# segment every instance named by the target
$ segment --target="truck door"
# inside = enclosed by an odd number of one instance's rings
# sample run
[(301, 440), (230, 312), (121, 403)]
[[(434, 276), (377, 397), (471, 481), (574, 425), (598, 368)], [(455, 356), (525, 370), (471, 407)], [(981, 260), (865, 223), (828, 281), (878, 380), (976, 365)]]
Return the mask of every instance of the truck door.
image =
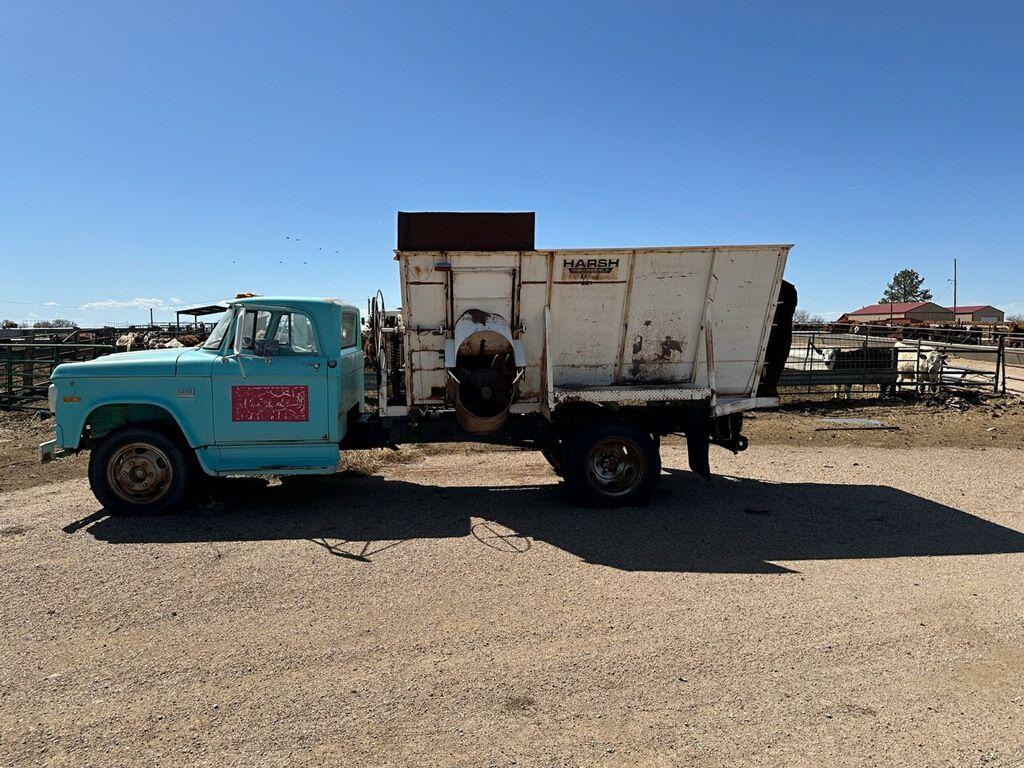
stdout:
[(220, 445), (260, 443), (327, 443), (329, 438), (328, 403), (328, 360), (311, 317), (300, 311), (286, 308), (259, 308), (247, 307), (236, 322), (236, 334), (239, 354), (226, 356), (213, 366), (214, 426), (216, 442)]

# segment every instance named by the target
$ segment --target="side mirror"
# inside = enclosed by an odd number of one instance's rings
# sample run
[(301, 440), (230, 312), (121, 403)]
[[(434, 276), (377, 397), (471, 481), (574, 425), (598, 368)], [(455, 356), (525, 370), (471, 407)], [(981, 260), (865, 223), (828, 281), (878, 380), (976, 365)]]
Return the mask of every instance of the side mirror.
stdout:
[(274, 339), (257, 339), (254, 344), (254, 351), (256, 356), (265, 357), (274, 357), (278, 356), (280, 349), (280, 342)]
[(236, 320), (235, 331), (232, 354), (227, 357), (237, 360), (239, 367), (239, 371), (243, 379), (247, 377), (242, 363), (241, 354), (244, 344), (243, 334), (245, 311), (243, 310), (238, 312)]
[(246, 311), (239, 311), (235, 323), (235, 331), (232, 349), (233, 357), (239, 357), (245, 345), (245, 339), (243, 335), (244, 329), (244, 322)]

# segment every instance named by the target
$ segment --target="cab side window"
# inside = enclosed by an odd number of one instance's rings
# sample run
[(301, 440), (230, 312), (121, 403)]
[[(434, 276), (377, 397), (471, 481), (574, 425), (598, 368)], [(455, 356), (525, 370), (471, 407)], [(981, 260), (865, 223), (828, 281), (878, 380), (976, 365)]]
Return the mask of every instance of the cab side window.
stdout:
[(311, 321), (306, 315), (296, 312), (261, 310), (246, 310), (242, 316), (242, 349), (250, 354), (257, 356), (276, 356), (315, 355), (319, 354), (315, 331)]
[(242, 349), (251, 352), (255, 352), (257, 345), (265, 339), (271, 320), (271, 313), (267, 311), (254, 311), (246, 311), (242, 319), (243, 324), (242, 337)]
[(311, 322), (307, 316), (299, 313), (281, 313), (278, 318), (274, 338), (279, 344), (279, 354), (286, 355), (315, 355), (319, 353), (314, 330)]
[(341, 348), (344, 349), (354, 347), (357, 343), (358, 335), (357, 314), (354, 312), (346, 311), (342, 313), (341, 328)]

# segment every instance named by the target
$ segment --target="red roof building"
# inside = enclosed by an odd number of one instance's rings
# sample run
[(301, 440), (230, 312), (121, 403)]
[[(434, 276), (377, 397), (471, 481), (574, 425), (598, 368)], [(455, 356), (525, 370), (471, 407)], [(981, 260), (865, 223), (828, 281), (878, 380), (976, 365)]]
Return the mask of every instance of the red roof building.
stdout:
[(1004, 312), (990, 305), (962, 305), (954, 307), (946, 307), (947, 311), (954, 315), (957, 321), (962, 322), (991, 323), (1000, 323), (1004, 321)]
[(939, 322), (952, 320), (952, 314), (950, 310), (929, 301), (919, 302), (881, 303), (869, 305), (843, 315), (839, 320), (864, 321), (891, 320), (906, 320), (920, 322)]

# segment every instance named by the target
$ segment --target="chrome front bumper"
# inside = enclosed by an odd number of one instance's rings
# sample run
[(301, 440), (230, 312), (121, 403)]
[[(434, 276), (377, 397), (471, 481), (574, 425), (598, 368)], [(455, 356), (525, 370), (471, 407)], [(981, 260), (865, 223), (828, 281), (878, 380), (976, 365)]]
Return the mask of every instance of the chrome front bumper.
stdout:
[(38, 450), (38, 456), (40, 463), (47, 463), (55, 459), (71, 455), (73, 455), (76, 451), (68, 449), (58, 449), (56, 440), (50, 440), (39, 445)]

